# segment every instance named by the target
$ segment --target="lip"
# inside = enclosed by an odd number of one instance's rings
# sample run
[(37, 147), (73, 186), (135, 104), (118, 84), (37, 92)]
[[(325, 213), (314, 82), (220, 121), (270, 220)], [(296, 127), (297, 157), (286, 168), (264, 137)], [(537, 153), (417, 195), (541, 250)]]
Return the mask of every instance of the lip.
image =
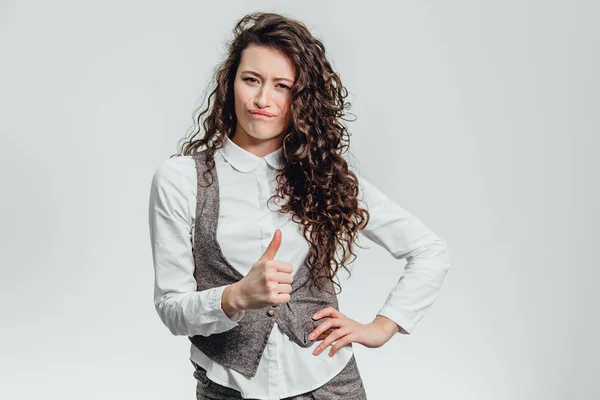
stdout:
[(269, 118), (273, 117), (273, 115), (269, 113), (263, 111), (259, 111), (254, 110), (250, 111), (251, 114), (258, 117)]

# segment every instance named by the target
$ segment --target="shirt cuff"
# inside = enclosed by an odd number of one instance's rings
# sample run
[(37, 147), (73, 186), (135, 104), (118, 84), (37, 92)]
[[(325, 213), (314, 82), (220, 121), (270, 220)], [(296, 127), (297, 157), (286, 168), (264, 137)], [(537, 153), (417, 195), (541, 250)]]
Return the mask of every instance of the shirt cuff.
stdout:
[(225, 289), (228, 285), (224, 285), (216, 288), (213, 292), (212, 303), (211, 301), (212, 308), (220, 321), (233, 323), (232, 327), (237, 326), (239, 321), (243, 318), (245, 314), (245, 310), (241, 310), (237, 312), (230, 317), (227, 316), (221, 306), (223, 293)]
[[(377, 314), (386, 317), (395, 322), (405, 331), (410, 334), (413, 329), (415, 325), (411, 320), (402, 313), (394, 309), (389, 305), (384, 305)], [(400, 329), (397, 333), (402, 333)]]

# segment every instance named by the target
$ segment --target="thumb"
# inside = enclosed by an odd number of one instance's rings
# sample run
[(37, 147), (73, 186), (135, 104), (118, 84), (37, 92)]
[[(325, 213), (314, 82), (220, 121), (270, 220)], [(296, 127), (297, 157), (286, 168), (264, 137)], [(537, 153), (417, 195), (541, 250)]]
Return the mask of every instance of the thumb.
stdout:
[(280, 246), (281, 242), (281, 238), (282, 234), (280, 230), (278, 229), (277, 228), (270, 243), (265, 251), (263, 255), (259, 260), (260, 261), (269, 260), (273, 260)]

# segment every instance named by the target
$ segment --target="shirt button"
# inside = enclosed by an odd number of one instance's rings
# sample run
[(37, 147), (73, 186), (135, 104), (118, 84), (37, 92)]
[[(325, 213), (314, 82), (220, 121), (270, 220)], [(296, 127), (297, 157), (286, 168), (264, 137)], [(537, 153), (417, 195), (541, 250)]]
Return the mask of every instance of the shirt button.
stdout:
[(267, 315), (271, 317), (272, 316), (273, 316), (275, 312), (273, 311), (275, 310), (270, 309), (267, 311)]

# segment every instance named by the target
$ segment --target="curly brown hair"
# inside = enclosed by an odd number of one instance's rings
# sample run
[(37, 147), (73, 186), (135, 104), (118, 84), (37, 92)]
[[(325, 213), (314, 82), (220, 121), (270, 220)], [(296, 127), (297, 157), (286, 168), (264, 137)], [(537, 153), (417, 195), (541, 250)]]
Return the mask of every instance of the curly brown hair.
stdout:
[[(233, 84), (243, 51), (250, 45), (257, 45), (280, 51), (287, 55), (295, 67), (296, 79), (291, 92), (290, 112), (291, 116), (282, 140), (283, 154), (285, 166), (276, 179), (278, 186), (277, 193), (269, 198), (290, 199), (280, 208), (279, 213), (291, 213), (293, 221), (301, 224), (303, 235), (310, 244), (310, 250), (306, 262), (316, 286), (322, 290), (319, 279), (328, 279), (341, 288), (333, 279), (342, 266), (351, 274), (346, 265), (351, 255), (356, 258), (352, 249), (359, 232), (369, 222), (369, 212), (358, 205), (358, 178), (341, 155), (348, 149), (350, 134), (340, 120), (344, 115), (344, 109), (350, 107), (350, 102), (344, 102), (348, 92), (326, 58), (324, 44), (312, 35), (303, 23), (276, 13), (256, 12), (242, 17), (234, 26), (234, 37), (228, 45), (228, 57), (215, 69), (213, 80), (216, 86), (209, 95), (207, 107), (194, 118), (197, 128), (183, 145), (180, 152), (171, 156), (191, 155), (202, 146), (206, 147), (207, 155), (206, 162), (208, 175), (215, 165), (214, 158), (215, 151), (223, 146), (226, 134), (230, 139), (235, 131), (237, 121), (234, 106)], [(201, 123), (205, 132), (204, 138), (194, 139), (199, 133)], [(342, 251), (341, 260), (336, 259), (338, 246)], [(202, 124), (201, 117), (208, 112)], [(214, 104), (211, 109), (211, 100), (214, 96)]]

